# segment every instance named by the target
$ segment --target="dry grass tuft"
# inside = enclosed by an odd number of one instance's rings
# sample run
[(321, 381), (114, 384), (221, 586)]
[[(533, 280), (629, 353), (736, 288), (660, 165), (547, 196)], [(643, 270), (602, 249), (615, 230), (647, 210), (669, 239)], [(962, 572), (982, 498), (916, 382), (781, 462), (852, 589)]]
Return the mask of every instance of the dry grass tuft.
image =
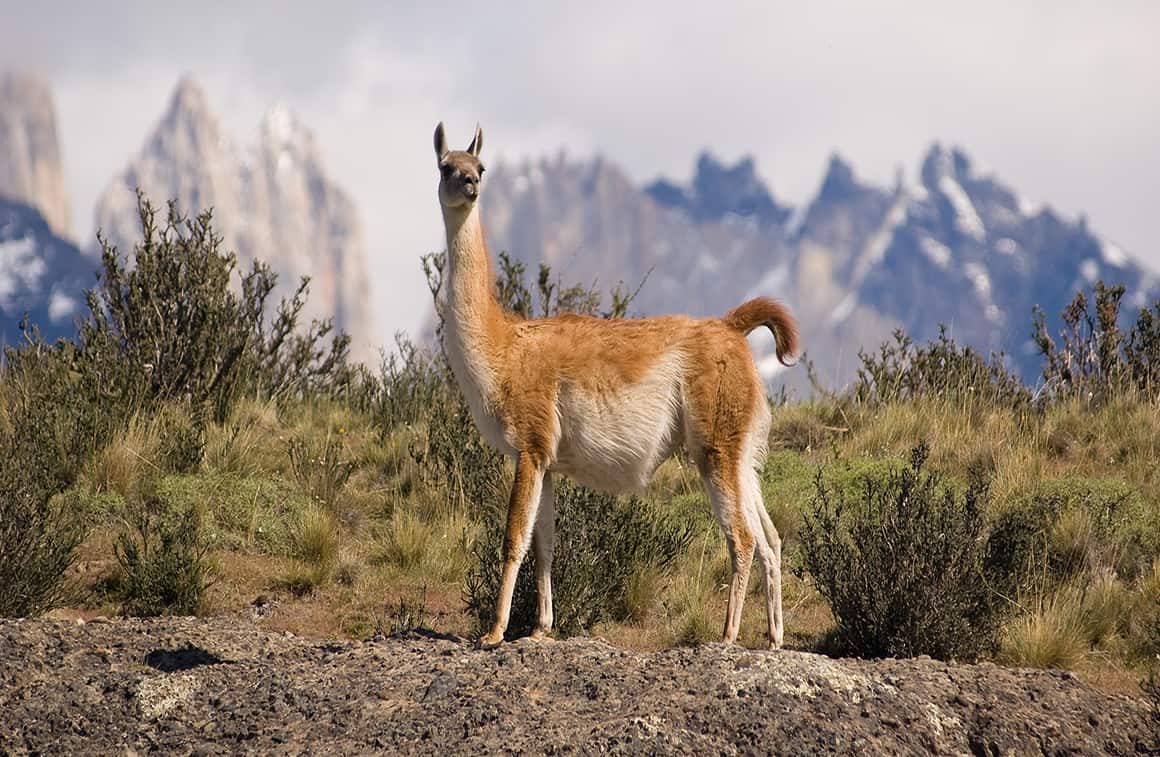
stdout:
[(1046, 598), (1039, 598), (1033, 611), (1011, 620), (1004, 630), (999, 659), (1009, 664), (1026, 667), (1071, 669), (1081, 662), (1088, 648), (1083, 615), (1082, 598), (1076, 590), (1065, 588)]

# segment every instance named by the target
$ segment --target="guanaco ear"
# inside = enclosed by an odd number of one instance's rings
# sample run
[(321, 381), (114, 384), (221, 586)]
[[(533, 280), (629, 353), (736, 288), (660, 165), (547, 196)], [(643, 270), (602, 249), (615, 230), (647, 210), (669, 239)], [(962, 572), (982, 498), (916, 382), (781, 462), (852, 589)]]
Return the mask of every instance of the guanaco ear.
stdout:
[(437, 156), (437, 160), (441, 161), (448, 152), (444, 126), (443, 122), (439, 122), (434, 133), (434, 148)]
[(479, 125), (477, 124), (474, 136), (466, 151), (475, 157), (478, 157), (482, 149), (483, 137), (482, 131)]

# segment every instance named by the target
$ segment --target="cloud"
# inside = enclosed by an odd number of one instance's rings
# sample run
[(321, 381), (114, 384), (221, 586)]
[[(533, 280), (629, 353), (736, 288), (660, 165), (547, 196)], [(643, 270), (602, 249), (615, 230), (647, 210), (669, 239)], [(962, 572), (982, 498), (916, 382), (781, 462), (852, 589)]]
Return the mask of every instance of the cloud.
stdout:
[(262, 111), (275, 101), (286, 101), (317, 133), (327, 167), (361, 207), (384, 332), (417, 326), (427, 298), (416, 258), (442, 244), (429, 137), (436, 121), (445, 119), (453, 139), (465, 140), (477, 120), (487, 132), (486, 159), (516, 159), (566, 149), (571, 155), (605, 154), (640, 182), (661, 174), (683, 178), (704, 146), (729, 159), (750, 152), (777, 195), (795, 204), (809, 201), (830, 153), (839, 149), (863, 176), (886, 184), (900, 163), (912, 174), (925, 147), (933, 140), (957, 143), (1023, 193), (1072, 214), (1085, 211), (1093, 228), (1160, 268), (1160, 246), (1149, 215), (1160, 190), (1160, 97), (1160, 55), (1151, 38), (1160, 24), (1160, 4), (1142, 0), (1107, 5), (1061, 1), (945, 3), (636, 3), (595, 1), (579, 6), (524, 2), (474, 6), (437, 2), (228, 3), (210, 0), (182, 7), (146, 2), (21, 4), (0, 14), (15, 21), (0, 31), (0, 66), (44, 70), (56, 85), (68, 175), (81, 230), (87, 227), (96, 193), (136, 150), (163, 110), (169, 91), (182, 72), (195, 74), (237, 142), (251, 142)]

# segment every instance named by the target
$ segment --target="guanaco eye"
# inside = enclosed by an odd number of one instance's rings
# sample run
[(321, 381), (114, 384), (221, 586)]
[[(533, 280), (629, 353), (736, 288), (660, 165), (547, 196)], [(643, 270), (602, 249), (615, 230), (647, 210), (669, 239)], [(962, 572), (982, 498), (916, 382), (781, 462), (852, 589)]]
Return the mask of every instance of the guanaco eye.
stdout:
[(452, 167), (449, 165), (442, 165), (440, 168), (441, 176), (446, 179), (450, 177), (452, 172)]
[(479, 175), (482, 176), (485, 170), (485, 167), (481, 165), (480, 164), (479, 171)]

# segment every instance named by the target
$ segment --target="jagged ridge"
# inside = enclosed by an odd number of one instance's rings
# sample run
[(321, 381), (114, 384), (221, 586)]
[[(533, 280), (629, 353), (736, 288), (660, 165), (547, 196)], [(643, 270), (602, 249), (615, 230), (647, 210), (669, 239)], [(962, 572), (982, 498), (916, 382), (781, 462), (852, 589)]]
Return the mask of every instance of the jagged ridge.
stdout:
[(839, 385), (853, 376), (859, 346), (874, 346), (899, 325), (917, 339), (932, 338), (945, 323), (957, 339), (983, 351), (1003, 351), (1026, 379), (1033, 380), (1040, 364), (1029, 343), (1032, 306), (1056, 315), (1077, 290), (1100, 279), (1127, 285), (1129, 309), (1160, 297), (1158, 279), (1087, 228), (1085, 220), (1068, 221), (1048, 207), (1034, 208), (994, 177), (977, 174), (964, 150), (935, 145), (923, 157), (916, 182), (884, 188), (861, 181), (847, 162), (834, 155), (813, 200), (795, 213), (773, 198), (748, 157), (730, 168), (703, 153), (690, 187), (661, 179), (638, 190), (615, 166), (603, 160), (581, 163), (546, 161), (497, 168), (485, 192), (484, 210), (493, 246), (532, 263), (544, 258), (570, 280), (634, 283), (651, 274), (636, 304), (643, 314), (677, 311), (716, 316), (751, 295), (772, 295), (789, 301), (802, 323), (806, 348), (824, 378)]

